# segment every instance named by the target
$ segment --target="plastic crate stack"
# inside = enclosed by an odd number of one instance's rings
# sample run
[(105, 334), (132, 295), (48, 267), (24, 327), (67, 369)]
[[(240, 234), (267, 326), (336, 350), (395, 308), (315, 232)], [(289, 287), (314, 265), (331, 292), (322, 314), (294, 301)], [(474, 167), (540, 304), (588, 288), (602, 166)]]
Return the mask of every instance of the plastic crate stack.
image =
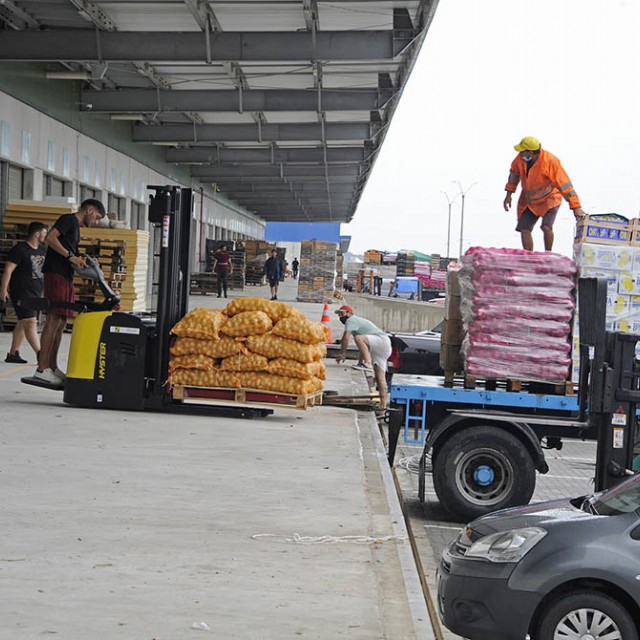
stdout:
[(568, 380), (571, 361), (571, 327), (575, 305), (574, 292), (576, 267), (572, 259), (549, 252), (540, 253), (516, 249), (498, 249), (477, 247), (469, 250), (463, 259), (463, 267), (460, 271), (461, 311), (465, 336), (462, 348), (465, 361), (465, 374), (476, 377), (508, 379), (558, 384)]
[(396, 269), (396, 275), (400, 277), (410, 276), (414, 276), (415, 261), (415, 257), (413, 253), (407, 253), (403, 252), (397, 254)]
[(303, 241), (301, 245), (297, 301), (304, 302), (315, 302), (328, 303), (332, 301), (334, 296), (337, 260), (337, 243), (315, 240)]

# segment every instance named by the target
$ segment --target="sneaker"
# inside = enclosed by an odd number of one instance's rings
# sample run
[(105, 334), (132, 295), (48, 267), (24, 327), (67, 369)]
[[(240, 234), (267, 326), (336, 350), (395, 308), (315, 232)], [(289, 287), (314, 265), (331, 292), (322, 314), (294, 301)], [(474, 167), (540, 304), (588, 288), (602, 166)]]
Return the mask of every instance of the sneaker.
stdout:
[(372, 371), (372, 367), (362, 363), (358, 363), (353, 365), (352, 364), (352, 369), (366, 371)]
[(28, 362), (28, 361), (24, 359), (20, 356), (19, 351), (17, 351), (13, 354), (11, 353), (7, 353), (5, 360), (6, 363), (15, 363), (24, 364)]
[(41, 371), (36, 370), (33, 377), (38, 380), (50, 384), (50, 385), (61, 386), (63, 382), (56, 374), (56, 373), (49, 368), (47, 368)]
[(63, 383), (66, 382), (66, 374), (63, 372), (58, 368), (56, 368), (54, 372), (55, 374)]

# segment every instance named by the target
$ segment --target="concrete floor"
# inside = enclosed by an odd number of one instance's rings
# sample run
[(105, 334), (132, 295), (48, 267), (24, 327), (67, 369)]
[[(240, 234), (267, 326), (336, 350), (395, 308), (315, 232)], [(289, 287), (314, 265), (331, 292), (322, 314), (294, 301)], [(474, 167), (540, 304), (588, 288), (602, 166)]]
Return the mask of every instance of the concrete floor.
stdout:
[[(31, 374), (35, 365), (0, 364), (0, 446), (0, 524), (3, 533), (0, 543), (0, 640), (18, 640), (51, 637), (73, 640), (228, 638), (249, 639), (430, 639), (434, 636), (378, 427), (373, 414), (332, 407), (315, 407), (304, 412), (277, 408), (273, 416), (251, 420), (81, 409), (62, 404), (62, 394), (21, 384), (20, 377)], [(367, 392), (363, 374), (329, 360), (327, 387), (349, 395)], [(191, 299), (191, 306), (222, 306), (225, 301), (208, 295)], [(278, 298), (289, 303), (295, 299), (295, 282), (283, 284)], [(323, 305), (295, 304), (311, 318), (320, 320)], [(0, 332), (0, 355), (8, 350), (11, 334)], [(235, 295), (267, 295), (264, 288), (251, 288)], [(341, 327), (331, 312), (334, 340)], [(64, 335), (62, 353), (66, 356), (70, 336)], [(21, 353), (35, 361), (27, 344)]]

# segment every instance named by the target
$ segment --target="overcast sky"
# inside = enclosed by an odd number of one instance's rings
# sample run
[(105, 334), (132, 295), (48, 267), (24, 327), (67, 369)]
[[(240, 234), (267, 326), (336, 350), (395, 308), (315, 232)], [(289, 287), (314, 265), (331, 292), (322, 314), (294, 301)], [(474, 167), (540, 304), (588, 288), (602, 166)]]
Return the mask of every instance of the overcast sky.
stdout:
[[(463, 251), (472, 246), (521, 247), (514, 208), (507, 214), (502, 207), (509, 166), (516, 153), (512, 146), (527, 134), (537, 137), (546, 149), (558, 156), (568, 173), (587, 213), (617, 212), (630, 218), (638, 217), (640, 206), (640, 99), (640, 0), (440, 0), (438, 8), (352, 222), (341, 227), (341, 234), (352, 236), (350, 251), (411, 249), (446, 255), (448, 206), (443, 190), (458, 201), (452, 208), (451, 255), (457, 257), (460, 240), (460, 183), (466, 192), (464, 216)], [(564, 202), (557, 217), (555, 251), (570, 256), (575, 225), (568, 205)], [(534, 231), (535, 250), (543, 250), (540, 225)]]

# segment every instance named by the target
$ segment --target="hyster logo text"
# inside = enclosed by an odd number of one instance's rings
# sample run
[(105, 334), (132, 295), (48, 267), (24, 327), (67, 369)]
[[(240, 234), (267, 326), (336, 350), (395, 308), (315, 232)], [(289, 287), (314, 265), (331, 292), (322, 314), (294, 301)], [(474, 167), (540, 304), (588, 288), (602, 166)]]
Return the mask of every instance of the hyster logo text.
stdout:
[(106, 347), (106, 343), (101, 342), (99, 346), (99, 379), (105, 379), (106, 373), (106, 353), (107, 349)]

